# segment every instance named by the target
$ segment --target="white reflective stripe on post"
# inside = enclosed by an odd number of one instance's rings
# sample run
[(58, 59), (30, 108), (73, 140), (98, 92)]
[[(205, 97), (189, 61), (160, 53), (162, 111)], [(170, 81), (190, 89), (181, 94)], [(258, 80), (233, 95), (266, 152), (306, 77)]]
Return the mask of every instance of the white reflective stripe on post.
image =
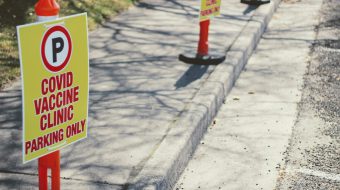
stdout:
[(58, 17), (58, 15), (54, 16), (37, 16), (37, 22), (47, 21), (56, 20)]

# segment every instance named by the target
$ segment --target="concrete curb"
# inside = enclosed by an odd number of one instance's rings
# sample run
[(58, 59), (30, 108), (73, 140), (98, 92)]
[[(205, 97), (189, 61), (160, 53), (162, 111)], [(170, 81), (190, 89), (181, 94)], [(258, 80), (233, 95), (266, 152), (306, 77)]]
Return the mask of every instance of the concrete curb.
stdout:
[(187, 107), (173, 126), (158, 148), (147, 162), (144, 167), (134, 180), (129, 184), (128, 189), (172, 189), (188, 162), (204, 134), (207, 128), (211, 123), (223, 102), (225, 98), (229, 93), (260, 39), (281, 0), (273, 0), (269, 5), (260, 6), (246, 25), (235, 42), (227, 51), (227, 57), (225, 62), (217, 66), (210, 76), (204, 83), (188, 107)]

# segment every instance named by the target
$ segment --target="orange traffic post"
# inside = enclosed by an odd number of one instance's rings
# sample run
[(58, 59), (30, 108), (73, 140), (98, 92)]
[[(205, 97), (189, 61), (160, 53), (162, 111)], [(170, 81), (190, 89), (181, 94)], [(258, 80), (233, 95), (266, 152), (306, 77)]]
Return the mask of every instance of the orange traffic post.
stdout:
[(196, 55), (192, 56), (189, 56), (182, 54), (179, 55), (179, 60), (189, 64), (208, 65), (216, 65), (223, 62), (224, 61), (226, 57), (225, 55), (219, 56), (213, 56), (209, 55), (209, 48), (208, 41), (209, 31), (210, 19), (206, 19), (208, 20), (201, 21), (200, 24), (200, 29), (198, 46)]
[[(38, 161), (39, 188), (39, 190), (46, 190), (50, 189), (55, 190), (60, 190), (60, 151), (58, 150), (54, 152), (39, 158)], [(58, 18), (60, 8), (58, 4), (55, 0), (39, 0), (35, 5), (35, 10), (37, 17), (37, 21), (43, 21), (54, 20)], [(48, 188), (48, 170), (52, 171), (51, 172), (51, 188)]]
[(35, 11), (38, 18), (37, 20), (40, 21), (54, 20), (58, 18), (60, 7), (56, 1), (54, 0), (39, 0), (35, 5)]
[(220, 10), (221, 0), (201, 0), (201, 5), (200, 14), (199, 16), (200, 22), (199, 24), (200, 28), (198, 46), (197, 50), (196, 55), (186, 56), (188, 55), (180, 54), (179, 56), (179, 60), (189, 64), (210, 65), (216, 65), (223, 62), (227, 56), (223, 55), (217, 55), (212, 56), (209, 52), (209, 47), (208, 43), (209, 31), (210, 19), (220, 14)]
[[(38, 164), (39, 184), (39, 190), (46, 190), (50, 189), (55, 190), (60, 190), (60, 152), (59, 150), (44, 156), (38, 159)], [(48, 188), (48, 170), (51, 170), (51, 188)]]
[(206, 20), (201, 22), (200, 23), (200, 32), (199, 36), (200, 36), (198, 44), (197, 53), (200, 56), (207, 56), (208, 54), (209, 49), (208, 45), (208, 41), (209, 31), (210, 20)]

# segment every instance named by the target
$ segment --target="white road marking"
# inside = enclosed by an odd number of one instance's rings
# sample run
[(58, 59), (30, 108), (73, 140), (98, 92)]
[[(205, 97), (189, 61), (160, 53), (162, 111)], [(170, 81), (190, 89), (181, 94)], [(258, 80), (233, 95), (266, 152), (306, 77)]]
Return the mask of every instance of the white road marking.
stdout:
[(301, 174), (313, 176), (330, 180), (338, 182), (340, 182), (340, 174), (331, 173), (322, 171), (307, 169), (309, 168), (300, 168), (296, 169), (292, 168), (287, 168), (286, 171), (288, 173), (301, 173)]

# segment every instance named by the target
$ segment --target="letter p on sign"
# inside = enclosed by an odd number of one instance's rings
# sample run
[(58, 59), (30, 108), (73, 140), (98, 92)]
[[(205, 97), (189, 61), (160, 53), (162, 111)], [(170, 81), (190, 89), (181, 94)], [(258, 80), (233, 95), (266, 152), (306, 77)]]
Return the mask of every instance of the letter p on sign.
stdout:
[(58, 25), (50, 28), (45, 32), (41, 45), (41, 55), (45, 68), (52, 72), (58, 72), (65, 68), (69, 61), (71, 55), (72, 49), (72, 43), (70, 35), (66, 28), (60, 25)]

